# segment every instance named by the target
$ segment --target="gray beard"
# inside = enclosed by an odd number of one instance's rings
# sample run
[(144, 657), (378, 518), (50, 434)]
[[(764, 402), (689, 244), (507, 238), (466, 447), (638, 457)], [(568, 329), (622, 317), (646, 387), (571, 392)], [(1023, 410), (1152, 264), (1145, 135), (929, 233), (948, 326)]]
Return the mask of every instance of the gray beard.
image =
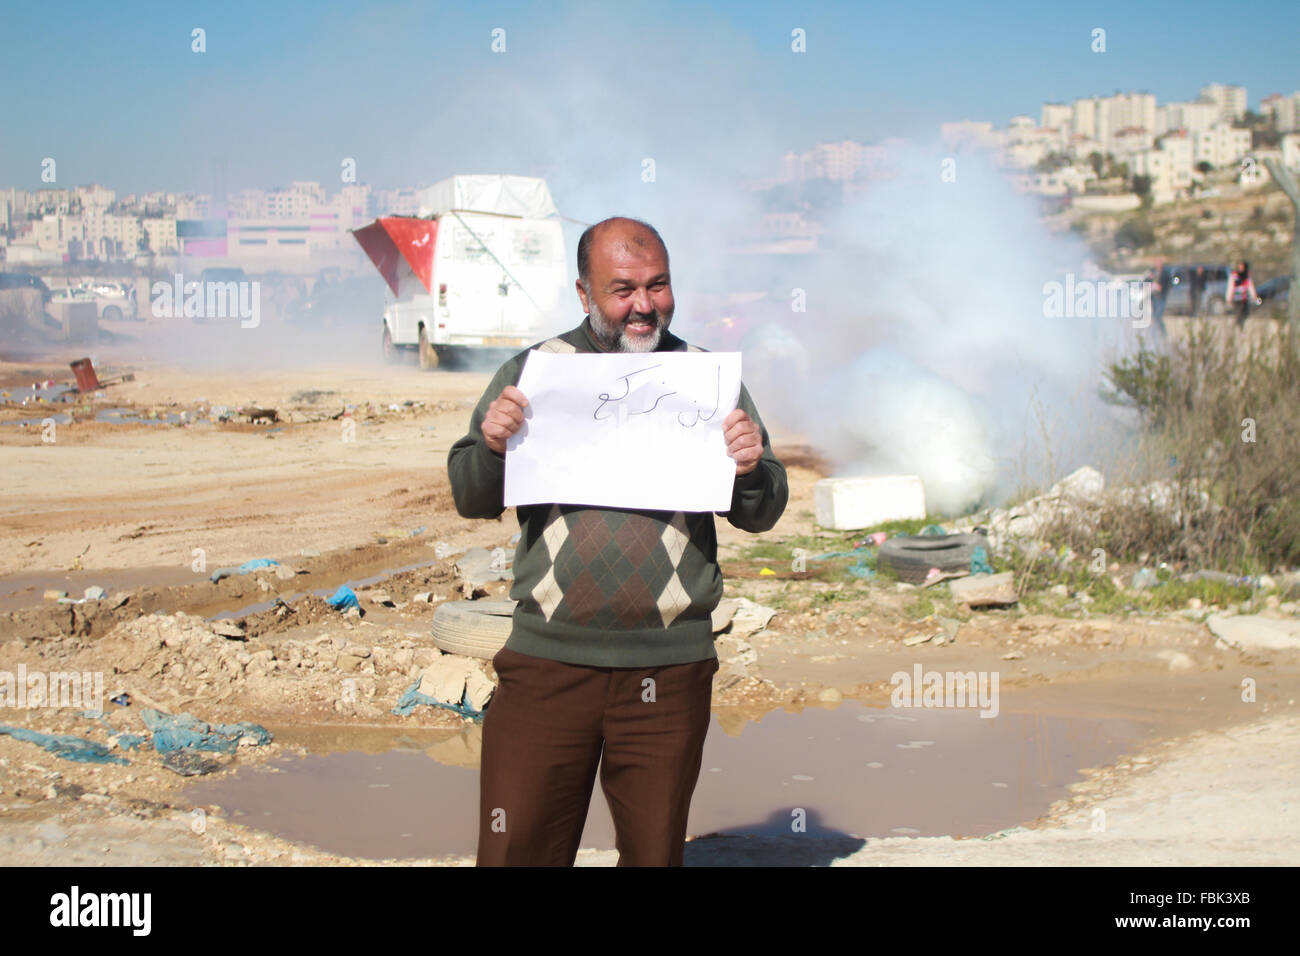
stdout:
[(613, 351), (628, 352), (650, 352), (655, 350), (660, 342), (665, 323), (655, 314), (656, 327), (652, 334), (645, 338), (630, 339), (621, 323), (617, 328), (611, 328), (612, 325), (599, 310), (598, 306), (592, 300), (589, 314), (593, 328), (604, 345)]

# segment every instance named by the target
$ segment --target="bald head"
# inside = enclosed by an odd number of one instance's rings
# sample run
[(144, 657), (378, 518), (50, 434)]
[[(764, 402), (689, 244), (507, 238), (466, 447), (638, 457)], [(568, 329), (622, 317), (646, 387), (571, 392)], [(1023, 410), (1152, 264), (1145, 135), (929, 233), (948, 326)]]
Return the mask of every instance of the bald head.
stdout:
[(612, 254), (624, 257), (640, 257), (657, 252), (662, 253), (666, 267), (668, 259), (666, 245), (655, 228), (643, 221), (627, 217), (610, 217), (587, 228), (579, 239), (577, 254), (578, 279), (585, 287), (590, 288), (592, 247), (598, 246)]
[(647, 223), (625, 217), (613, 217), (589, 227), (579, 240), (577, 294), (589, 316), (593, 334), (607, 351), (654, 351), (658, 346), (662, 333), (668, 328), (674, 309), (666, 246), (656, 230)]

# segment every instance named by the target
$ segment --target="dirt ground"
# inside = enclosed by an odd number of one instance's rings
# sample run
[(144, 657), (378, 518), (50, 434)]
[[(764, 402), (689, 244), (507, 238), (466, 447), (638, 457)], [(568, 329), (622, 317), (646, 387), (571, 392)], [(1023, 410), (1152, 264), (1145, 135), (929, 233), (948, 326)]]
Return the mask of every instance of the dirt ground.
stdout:
[[(0, 721), (49, 733), (75, 734), (110, 745), (119, 733), (142, 734), (141, 706), (192, 713), (204, 720), (329, 730), (345, 737), (392, 730), (458, 733), (466, 719), (428, 706), (400, 718), (390, 708), (437, 652), (428, 635), (435, 605), (463, 597), (455, 554), (474, 547), (513, 549), (514, 512), (497, 521), (460, 519), (452, 503), (444, 463), (491, 374), (350, 362), (242, 370), (238, 375), (141, 358), (128, 337), (95, 350), (100, 379), (135, 374), (72, 405), (0, 404), (0, 449), (6, 492), (0, 504), (0, 670), (103, 672), (105, 697), (130, 694), (131, 706), (107, 705), (100, 721), (69, 708), (4, 708)], [(1216, 641), (1195, 612), (1134, 616), (949, 608), (918, 618), (916, 589), (848, 577), (808, 578), (752, 556), (750, 547), (813, 534), (813, 487), (825, 464), (756, 397), (790, 477), (791, 501), (776, 529), (756, 537), (717, 521), (727, 594), (778, 608), (768, 626), (744, 639), (721, 633), (714, 706), (719, 721), (742, 722), (766, 711), (889, 701), (890, 675), (919, 661), (933, 668), (1002, 672), (1002, 687), (1047, 709), (1071, 707), (1097, 715), (1139, 709), (1165, 729), (1160, 738), (1107, 767), (1093, 768), (1043, 817), (984, 840), (891, 838), (832, 845), (794, 838), (695, 837), (686, 857), (693, 864), (899, 865), (940, 863), (1275, 864), (1293, 860), (1300, 843), (1297, 817), (1300, 656), (1296, 651), (1241, 652)], [(128, 752), (129, 766), (74, 763), (0, 734), (0, 848), (18, 864), (370, 864), (294, 844), (229, 820), (218, 806), (197, 811), (179, 795), (186, 782), (147, 748)], [(67, 363), (85, 352), (0, 362), (0, 392), (70, 377)], [(277, 742), (215, 757), (221, 774), (309, 748)], [(319, 597), (346, 582), (357, 584), (364, 616), (342, 616)], [(257, 558), (274, 558), (281, 566), (211, 582), (211, 572)], [(77, 599), (92, 585), (106, 589), (103, 600), (63, 605), (45, 596), (50, 588)], [(215, 615), (240, 622), (239, 640), (212, 631)], [(239, 408), (275, 408), (277, 421), (251, 423)], [(582, 851), (581, 865), (613, 865), (613, 852)], [(1244, 676), (1258, 684), (1254, 702), (1239, 700)], [(479, 596), (505, 597), (507, 582), (485, 584)], [(39, 422), (50, 414), (72, 416), (51, 432)], [(956, 623), (950, 640), (916, 643)]]

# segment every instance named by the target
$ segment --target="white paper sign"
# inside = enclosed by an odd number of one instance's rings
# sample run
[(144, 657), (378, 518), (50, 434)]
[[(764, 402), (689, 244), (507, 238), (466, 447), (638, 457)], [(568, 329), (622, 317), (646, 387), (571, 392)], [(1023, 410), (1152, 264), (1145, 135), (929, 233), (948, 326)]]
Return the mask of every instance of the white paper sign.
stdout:
[(555, 354), (534, 350), (529, 352), (517, 386), (528, 401), (524, 425), (506, 442), (504, 500), (506, 507), (544, 503), (577, 504), (668, 511), (729, 511), (735, 478), (735, 460), (728, 456), (721, 423), (736, 406), (741, 386), (741, 355), (737, 352), (680, 352)]

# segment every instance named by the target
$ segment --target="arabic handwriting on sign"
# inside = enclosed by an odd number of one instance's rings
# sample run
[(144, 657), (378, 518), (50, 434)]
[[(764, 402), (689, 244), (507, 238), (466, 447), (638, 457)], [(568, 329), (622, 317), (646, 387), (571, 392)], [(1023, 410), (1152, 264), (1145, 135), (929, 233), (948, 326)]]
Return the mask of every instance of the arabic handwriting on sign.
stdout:
[(713, 408), (708, 415), (701, 415), (698, 405), (695, 410), (695, 420), (688, 425), (681, 419), (683, 413), (679, 412), (677, 417), (678, 423), (686, 427), (694, 427), (702, 419), (706, 421), (711, 420), (717, 412), (720, 402), (720, 382), (721, 370), (720, 365), (717, 368), (717, 379), (715, 387), (715, 400)]
[[(630, 385), (628, 381), (632, 376), (662, 366), (659, 364), (632, 372), (620, 377), (624, 385), (624, 391), (622, 395), (613, 397), (607, 392), (600, 393), (597, 397), (600, 403), (593, 413), (593, 419), (599, 421), (613, 417), (607, 414), (603, 416), (599, 414), (607, 403), (624, 401), (630, 393)], [(675, 391), (669, 391), (656, 398), (650, 407), (637, 411), (628, 410), (627, 415), (644, 414), (653, 410), (663, 398), (676, 393)]]
[[(662, 366), (658, 364), (618, 377), (623, 383), (623, 391), (621, 395), (613, 396), (608, 392), (602, 392), (597, 395), (598, 404), (593, 413), (593, 420), (602, 421), (614, 416), (610, 414), (601, 414), (606, 405), (625, 401), (631, 394), (630, 377)], [(716, 414), (720, 405), (721, 366), (716, 369), (717, 373), (714, 406), (708, 414), (702, 414), (698, 405), (694, 410), (695, 415), (694, 420), (688, 423), (683, 418), (684, 412), (678, 412), (676, 418), (680, 426), (693, 429), (701, 420), (710, 421)], [(662, 393), (651, 402), (648, 407), (637, 410), (633, 410), (622, 405), (618, 406), (618, 411), (629, 416), (645, 414), (655, 410), (662, 400), (678, 392), (674, 390)], [(661, 385), (667, 384), (661, 381)]]

